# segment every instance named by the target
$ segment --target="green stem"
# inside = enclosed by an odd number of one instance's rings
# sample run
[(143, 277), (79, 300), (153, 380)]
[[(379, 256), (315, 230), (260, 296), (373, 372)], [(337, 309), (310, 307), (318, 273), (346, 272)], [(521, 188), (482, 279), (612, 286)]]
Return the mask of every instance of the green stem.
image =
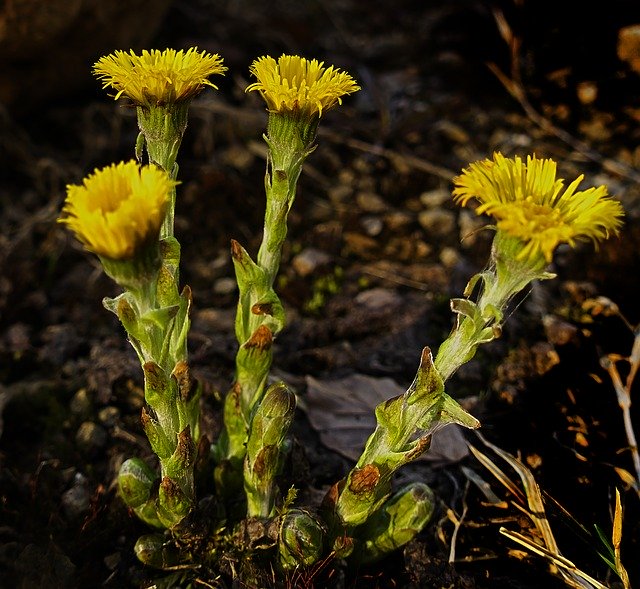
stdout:
[(472, 278), (464, 294), (469, 297), (479, 282), (482, 288), (477, 304), (468, 298), (452, 299), (451, 306), (458, 315), (456, 324), (449, 337), (441, 344), (434, 363), (429, 350), (425, 349), (415, 380), (405, 394), (382, 403), (376, 409), (377, 425), (355, 467), (340, 486), (335, 500), (336, 512), (342, 525), (356, 526), (364, 523), (385, 501), (391, 488), (391, 477), (398, 468), (420, 456), (429, 446), (431, 433), (437, 426), (454, 422), (470, 428), (478, 427), (478, 421), (463, 410), (454, 399), (445, 393), (444, 382), (462, 365), (473, 357), (479, 345), (489, 342), (500, 335), (503, 312), (511, 298), (526, 287), (532, 280), (552, 277), (544, 271), (545, 265), (544, 257), (519, 259), (523, 243), (497, 230), (493, 245), (491, 269)]
[(457, 323), (449, 337), (441, 345), (435, 360), (435, 366), (444, 380), (448, 380), (460, 367), (474, 356), (479, 345), (500, 336), (502, 314), (511, 299), (536, 279), (547, 279), (553, 276), (545, 271), (546, 263), (543, 257), (520, 260), (518, 256), (523, 243), (497, 230), (493, 244), (491, 269), (476, 276), (470, 282), (465, 295), (470, 297), (472, 288), (478, 281), (482, 280), (482, 289), (477, 303), (470, 302), (458, 308), (452, 304), (455, 311), (459, 313)]
[[(161, 105), (148, 108), (144, 107), (137, 107), (137, 114), (140, 131), (143, 136), (150, 163), (156, 164), (167, 172), (174, 180), (177, 176), (177, 169), (176, 159), (187, 124), (189, 101), (167, 105)], [(176, 192), (174, 188), (170, 197), (170, 202), (161, 231), (161, 238), (174, 237), (174, 223)], [(139, 158), (141, 154), (140, 139), (135, 149)]]
[(221, 488), (225, 486), (224, 477), (228, 480), (228, 485), (236, 487), (239, 480), (238, 471), (244, 459), (254, 410), (262, 398), (273, 358), (272, 341), (284, 325), (285, 318), (282, 306), (273, 288), (280, 266), (283, 245), (287, 235), (287, 218), (296, 195), (297, 184), (305, 158), (312, 152), (318, 121), (317, 115), (311, 118), (298, 114), (272, 112), (269, 116), (267, 133), (264, 138), (268, 146), (267, 167), (265, 178), (266, 205), (262, 240), (255, 263), (237, 241), (232, 241), (232, 254), (239, 291), (239, 299), (236, 316), (236, 335), (239, 345), (236, 361), (235, 383), (225, 399), (224, 418), (225, 426), (216, 450), (220, 464), (216, 477)]

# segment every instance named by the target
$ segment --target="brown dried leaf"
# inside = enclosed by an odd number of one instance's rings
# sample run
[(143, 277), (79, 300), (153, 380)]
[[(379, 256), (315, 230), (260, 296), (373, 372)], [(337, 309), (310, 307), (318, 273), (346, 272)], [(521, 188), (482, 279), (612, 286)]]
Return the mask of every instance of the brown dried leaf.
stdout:
[[(373, 377), (361, 374), (354, 374), (341, 379), (321, 380), (310, 376), (306, 376), (307, 390), (304, 407), (313, 428), (319, 433), (322, 443), (329, 448), (356, 462), (363, 449), (367, 439), (375, 429), (375, 407), (380, 403), (405, 392), (405, 390), (392, 379), (385, 377)], [(440, 464), (448, 464), (457, 462), (468, 455), (467, 445), (461, 430), (456, 424), (436, 430), (433, 436), (430, 449), (418, 459)]]

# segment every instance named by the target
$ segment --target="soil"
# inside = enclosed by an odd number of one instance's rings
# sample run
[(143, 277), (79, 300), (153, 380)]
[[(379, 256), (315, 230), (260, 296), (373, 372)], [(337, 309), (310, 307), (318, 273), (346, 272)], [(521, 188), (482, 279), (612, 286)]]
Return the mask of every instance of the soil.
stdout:
[[(176, 233), (183, 247), (182, 277), (195, 293), (190, 360), (203, 387), (203, 431), (214, 440), (220, 427), (220, 398), (231, 384), (235, 346), (233, 319), (236, 298), (228, 247), (231, 238), (257, 252), (263, 215), (264, 109), (257, 96), (245, 94), (251, 60), (265, 54), (293, 53), (318, 58), (352, 73), (363, 89), (322, 119), (317, 146), (301, 177), (278, 285), (289, 323), (276, 342), (273, 376), (285, 379), (304, 401), (308, 376), (323, 380), (356, 374), (392, 378), (403, 387), (411, 384), (423, 346), (437, 347), (452, 326), (448, 303), (486, 263), (491, 236), (449, 199), (452, 178), (469, 163), (497, 152), (554, 157), (564, 178), (585, 174), (585, 185), (607, 184), (628, 214), (622, 234), (596, 250), (590, 245), (559, 249), (553, 263), (556, 279), (537, 284), (511, 310), (501, 339), (485, 347), (447, 386), (482, 421), (481, 436), (526, 463), (544, 494), (546, 512), (562, 553), (580, 569), (609, 587), (623, 586), (599, 554), (606, 551), (595, 526), (610, 540), (615, 489), (620, 489), (624, 511), (621, 555), (634, 585), (640, 582), (640, 497), (632, 485), (634, 470), (615, 390), (599, 358), (612, 353), (629, 356), (639, 322), (640, 74), (615, 54), (619, 30), (640, 21), (636, 3), (615, 1), (562, 14), (549, 2), (361, 2), (351, 0), (288, 2), (174, 1), (147, 47), (197, 47), (222, 54), (229, 69), (217, 92), (208, 91), (194, 101), (181, 153)], [(136, 133), (135, 112), (111, 101), (89, 75), (91, 64), (116, 46), (90, 50), (83, 70), (60, 71), (60, 79), (75, 80), (0, 107), (0, 194), (3, 206), (0, 229), (0, 587), (144, 587), (164, 576), (136, 561), (132, 545), (145, 530), (118, 498), (115, 480), (121, 461), (135, 455), (152, 459), (139, 419), (142, 400), (140, 367), (116, 319), (102, 307), (101, 300), (118, 292), (96, 263), (56, 222), (68, 183), (76, 183), (96, 167), (132, 157)], [(462, 459), (417, 463), (400, 476), (429, 482), (439, 498), (433, 521), (406, 548), (369, 567), (353, 570), (333, 560), (281, 582), (285, 587), (388, 588), (552, 588), (566, 585), (547, 562), (498, 533), (501, 526), (535, 538), (535, 529), (517, 493), (508, 490), (470, 453)], [(301, 409), (293, 426), (297, 461), (287, 476), (305, 498), (318, 500), (354, 463), (324, 446)], [(195, 574), (192, 587), (241, 587), (243, 580)], [(466, 440), (498, 463), (499, 459), (471, 432)], [(37, 68), (33, 60), (21, 62), (25, 78)], [(51, 45), (64, 65), (64, 42)], [(501, 462), (503, 471), (521, 488), (518, 476)]]

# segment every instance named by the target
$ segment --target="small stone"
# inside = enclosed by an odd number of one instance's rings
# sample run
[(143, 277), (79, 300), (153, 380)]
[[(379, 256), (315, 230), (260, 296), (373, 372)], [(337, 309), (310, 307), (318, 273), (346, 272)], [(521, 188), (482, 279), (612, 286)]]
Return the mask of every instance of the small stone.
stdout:
[(222, 150), (221, 156), (224, 163), (241, 171), (245, 171), (250, 167), (254, 160), (254, 154), (243, 145), (232, 144), (229, 148)]
[(419, 224), (427, 231), (428, 236), (441, 237), (452, 235), (456, 227), (456, 215), (451, 211), (439, 209), (430, 209), (419, 213), (418, 218)]
[(403, 211), (391, 211), (383, 217), (383, 221), (390, 231), (395, 232), (403, 230), (407, 228), (413, 222), (414, 218), (410, 213)]
[(305, 212), (305, 216), (313, 225), (330, 220), (335, 217), (335, 206), (323, 198), (316, 198), (309, 202)]
[(598, 88), (596, 83), (589, 81), (583, 81), (578, 84), (576, 88), (577, 95), (580, 102), (585, 105), (592, 104), (597, 99), (598, 93)]
[(455, 248), (449, 247), (443, 247), (440, 253), (440, 260), (445, 267), (451, 269), (455, 267), (459, 263), (460, 259), (459, 252)]
[(406, 277), (414, 282), (419, 283), (430, 290), (441, 292), (446, 289), (450, 279), (450, 272), (440, 264), (415, 263), (405, 267)]
[(107, 432), (102, 426), (90, 421), (85, 421), (79, 427), (76, 434), (76, 442), (79, 448), (87, 453), (91, 453), (101, 449), (106, 445), (108, 438)]
[(306, 248), (299, 254), (294, 257), (291, 262), (294, 269), (299, 276), (304, 277), (308, 276), (312, 274), (322, 267), (326, 265), (331, 261), (331, 257), (324, 252), (313, 248)]
[(229, 295), (233, 293), (237, 288), (237, 284), (235, 279), (230, 277), (221, 277), (214, 282), (213, 287), (213, 292), (217, 295)]
[(363, 211), (371, 213), (379, 213), (388, 209), (387, 203), (377, 194), (370, 192), (359, 192), (356, 196), (356, 201), (358, 205)]
[(399, 261), (406, 262), (410, 262), (420, 258), (424, 258), (430, 254), (433, 249), (433, 247), (414, 235), (409, 236), (393, 237), (388, 240), (384, 249), (384, 255)]
[(420, 195), (420, 201), (425, 207), (430, 208), (434, 208), (442, 206), (445, 203), (451, 200), (451, 194), (447, 190), (441, 189), (436, 189), (434, 190), (425, 192)]
[(613, 134), (612, 127), (612, 121), (613, 117), (608, 113), (604, 114), (599, 114), (593, 117), (589, 120), (580, 121), (579, 127), (580, 131), (590, 139), (594, 141), (602, 142), (610, 140)]
[(379, 235), (382, 231), (384, 227), (382, 220), (378, 217), (368, 216), (361, 219), (361, 224), (366, 234), (372, 237)]
[(329, 200), (335, 205), (343, 205), (351, 199), (353, 194), (353, 190), (351, 186), (344, 184), (340, 184), (336, 186), (329, 189), (328, 194)]
[(630, 68), (640, 74), (640, 24), (634, 24), (621, 28), (618, 32), (617, 54), (620, 60), (627, 62)]
[(77, 391), (70, 402), (70, 411), (74, 414), (81, 417), (85, 417), (91, 414), (93, 403), (91, 397), (86, 388), (82, 388)]
[(400, 305), (402, 302), (402, 297), (395, 291), (387, 288), (377, 287), (362, 292), (357, 295), (355, 299), (356, 304), (364, 306), (370, 311), (378, 311), (387, 308), (391, 308)]
[(61, 499), (62, 508), (67, 518), (71, 520), (76, 520), (83, 516), (90, 508), (90, 495), (88, 491), (86, 477), (79, 473), (75, 474), (73, 486), (62, 494)]
[(120, 417), (120, 411), (117, 407), (113, 406), (108, 406), (101, 409), (98, 413), (98, 419), (104, 426), (109, 427), (114, 427), (117, 423)]
[(371, 237), (358, 233), (346, 231), (343, 236), (345, 244), (345, 249), (342, 255), (347, 255), (351, 254), (364, 257), (366, 258), (371, 256), (373, 252), (379, 247), (379, 241)]

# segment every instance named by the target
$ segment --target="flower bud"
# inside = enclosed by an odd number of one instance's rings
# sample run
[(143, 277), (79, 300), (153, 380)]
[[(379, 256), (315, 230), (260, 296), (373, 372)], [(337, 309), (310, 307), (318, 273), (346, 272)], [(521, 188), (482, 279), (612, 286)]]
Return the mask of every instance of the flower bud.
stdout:
[(121, 467), (118, 476), (118, 483), (119, 491), (125, 502), (130, 508), (136, 508), (142, 505), (149, 499), (152, 487), (157, 477), (156, 473), (140, 458), (132, 458), (125, 461)]
[(140, 537), (135, 544), (134, 550), (137, 557), (144, 564), (161, 569), (166, 569), (179, 563), (179, 555), (176, 546), (172, 543), (170, 538), (162, 534), (148, 534)]
[(362, 542), (358, 554), (358, 559), (362, 562), (371, 562), (379, 559), (402, 546), (414, 538), (423, 528), (431, 518), (434, 510), (434, 495), (430, 488), (425, 484), (417, 482), (409, 485), (390, 498), (378, 511), (371, 515), (364, 526), (357, 532)]
[(283, 516), (278, 542), (278, 550), (281, 564), (284, 569), (290, 569), (300, 566), (306, 567), (311, 565), (319, 559), (322, 553), (325, 530), (318, 520), (308, 512), (296, 509), (292, 509)]

